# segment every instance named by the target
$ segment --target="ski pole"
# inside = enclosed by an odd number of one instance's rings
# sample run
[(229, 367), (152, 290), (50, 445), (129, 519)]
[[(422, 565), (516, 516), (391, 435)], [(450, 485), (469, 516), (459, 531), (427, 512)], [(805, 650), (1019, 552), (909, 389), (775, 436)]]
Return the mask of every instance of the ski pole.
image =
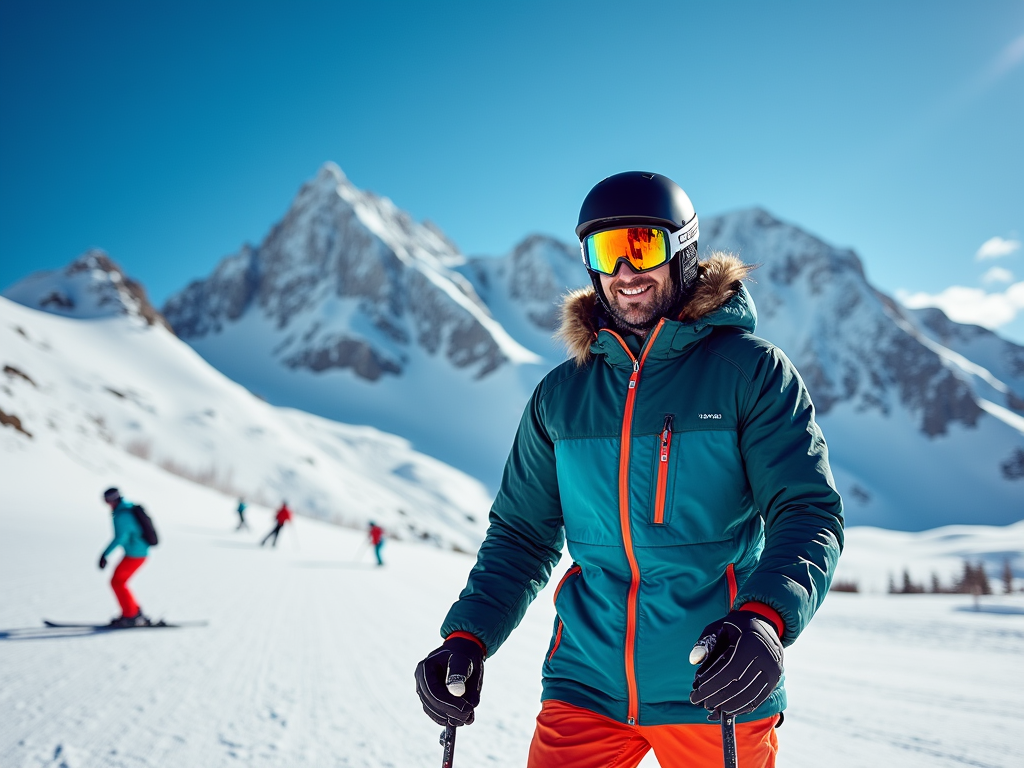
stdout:
[(364, 539), (360, 544), (357, 549), (353, 557), (353, 562), (358, 562), (365, 548), (369, 543), (367, 539)]
[(738, 768), (738, 761), (735, 728), (735, 714), (728, 714), (723, 711), (721, 714), (721, 725), (723, 746), (724, 762), (725, 768)]
[(456, 733), (456, 727), (448, 723), (440, 738), (440, 744), (444, 747), (443, 756), (442, 768), (452, 768), (453, 762)]

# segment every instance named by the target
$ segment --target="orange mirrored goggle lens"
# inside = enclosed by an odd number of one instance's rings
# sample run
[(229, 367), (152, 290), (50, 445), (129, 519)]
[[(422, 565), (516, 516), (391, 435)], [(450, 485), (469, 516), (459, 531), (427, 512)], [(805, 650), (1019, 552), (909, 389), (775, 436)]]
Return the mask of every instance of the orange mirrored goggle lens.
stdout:
[(614, 273), (619, 260), (624, 259), (637, 271), (649, 270), (660, 266), (668, 261), (671, 256), (667, 230), (649, 227), (628, 227), (597, 232), (585, 238), (582, 245), (584, 260), (591, 270), (610, 275)]

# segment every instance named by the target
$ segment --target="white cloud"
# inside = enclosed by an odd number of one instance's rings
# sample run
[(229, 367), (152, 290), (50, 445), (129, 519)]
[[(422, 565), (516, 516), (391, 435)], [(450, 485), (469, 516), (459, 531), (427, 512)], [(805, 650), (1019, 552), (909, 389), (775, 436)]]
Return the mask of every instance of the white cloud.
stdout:
[(991, 329), (995, 329), (1012, 321), (1020, 311), (1024, 311), (1024, 280), (1011, 285), (1002, 293), (988, 293), (983, 289), (958, 286), (949, 287), (938, 294), (932, 295), (923, 292), (913, 293), (900, 289), (897, 293), (897, 298), (905, 306), (912, 309), (927, 307), (939, 307), (952, 321), (977, 325)]
[(993, 266), (982, 275), (981, 280), (984, 284), (1001, 283), (1009, 284), (1013, 282), (1014, 277), (1011, 271), (1002, 267)]
[(995, 78), (1001, 77), (1010, 71), (1024, 60), (1024, 33), (1009, 43), (1000, 53), (993, 63), (991, 70), (992, 76)]
[(1021, 241), (1011, 239), (1007, 240), (997, 236), (991, 238), (981, 245), (976, 254), (976, 259), (980, 260), (1005, 256), (1017, 250), (1021, 247)]

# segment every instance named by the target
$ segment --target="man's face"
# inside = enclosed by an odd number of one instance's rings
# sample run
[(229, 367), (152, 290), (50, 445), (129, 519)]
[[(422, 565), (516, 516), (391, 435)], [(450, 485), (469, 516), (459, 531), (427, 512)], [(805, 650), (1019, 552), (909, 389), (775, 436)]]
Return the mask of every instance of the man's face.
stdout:
[(600, 274), (601, 285), (616, 323), (626, 330), (644, 336), (672, 307), (675, 301), (675, 291), (670, 272), (670, 262), (648, 272), (638, 273), (621, 261), (614, 275)]

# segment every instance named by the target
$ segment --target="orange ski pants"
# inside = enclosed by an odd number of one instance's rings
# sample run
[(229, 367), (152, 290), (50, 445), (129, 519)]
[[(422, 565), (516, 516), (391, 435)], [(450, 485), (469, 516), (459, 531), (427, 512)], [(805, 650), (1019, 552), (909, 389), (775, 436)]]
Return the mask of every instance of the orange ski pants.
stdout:
[[(716, 724), (694, 724), (630, 726), (582, 708), (551, 699), (543, 702), (529, 754), (528, 768), (635, 768), (652, 747), (662, 768), (720, 768), (724, 761), (720, 726)], [(774, 768), (778, 747), (775, 726), (780, 717), (774, 717), (736, 725), (738, 764), (744, 768)]]
[(111, 581), (111, 585), (122, 611), (122, 615), (126, 617), (136, 617), (140, 611), (139, 607), (132, 593), (128, 587), (127, 582), (147, 559), (124, 556), (115, 569)]

